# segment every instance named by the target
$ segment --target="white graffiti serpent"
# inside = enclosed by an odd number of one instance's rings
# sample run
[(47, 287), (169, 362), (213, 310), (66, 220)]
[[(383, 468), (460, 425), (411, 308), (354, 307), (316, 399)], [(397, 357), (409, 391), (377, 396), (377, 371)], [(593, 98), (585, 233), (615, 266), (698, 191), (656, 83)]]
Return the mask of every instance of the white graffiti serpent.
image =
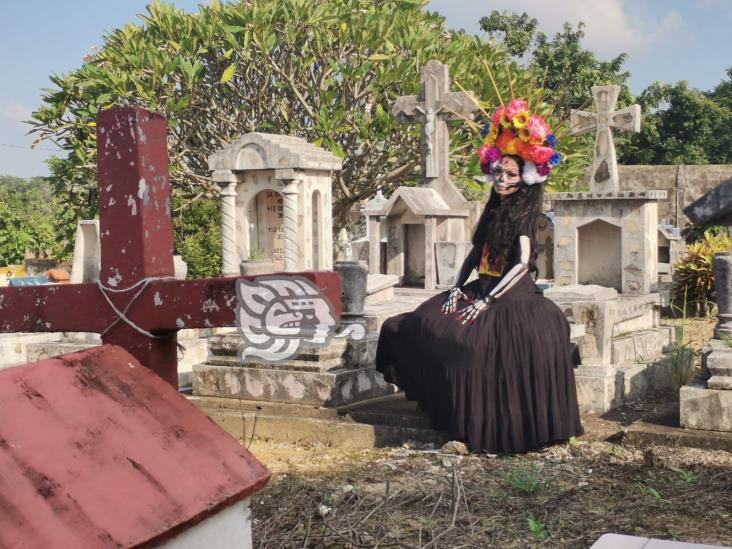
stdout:
[(241, 354), (241, 359), (256, 358), (266, 361), (281, 361), (294, 356), (303, 343), (320, 346), (327, 344), (331, 337), (361, 339), (365, 333), (364, 327), (355, 323), (338, 334), (334, 334), (336, 324), (332, 303), (315, 284), (304, 277), (294, 276), (264, 275), (251, 280), (241, 279), (237, 281), (236, 287), (239, 304), (237, 311), (237, 325), (246, 342)]

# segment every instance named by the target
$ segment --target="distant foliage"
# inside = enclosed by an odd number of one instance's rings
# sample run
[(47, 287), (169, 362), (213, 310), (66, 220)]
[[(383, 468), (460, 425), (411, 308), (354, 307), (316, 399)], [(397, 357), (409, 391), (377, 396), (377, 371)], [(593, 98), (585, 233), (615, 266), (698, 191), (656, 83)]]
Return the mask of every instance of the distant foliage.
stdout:
[(27, 251), (39, 255), (45, 254), (57, 256), (62, 251), (55, 228), (57, 220), (61, 217), (60, 207), (52, 196), (50, 184), (44, 179), (39, 177), (29, 180), (8, 176), (0, 175), (0, 266), (22, 263)]
[(714, 235), (713, 231), (707, 230), (702, 238), (688, 246), (688, 254), (675, 265), (675, 273), (676, 281), (673, 288), (672, 297), (677, 307), (683, 307), (684, 299), (686, 303), (686, 315), (691, 316), (706, 316), (710, 314), (716, 301), (716, 289), (714, 281), (713, 262), (714, 255), (721, 252), (732, 251), (732, 240), (723, 232)]
[(727, 70), (727, 78), (712, 91), (704, 92), (692, 88), (684, 80), (673, 85), (657, 82), (648, 87), (637, 99), (643, 109), (643, 122), (640, 133), (630, 138), (621, 151), (620, 159), (624, 164), (732, 164), (732, 67)]
[(176, 249), (188, 266), (187, 278), (195, 278), (214, 277), (220, 275), (221, 257), (221, 212), (218, 200), (210, 199), (201, 200), (180, 205), (176, 210), (178, 214), (174, 218), (174, 229), (177, 235), (177, 244)]

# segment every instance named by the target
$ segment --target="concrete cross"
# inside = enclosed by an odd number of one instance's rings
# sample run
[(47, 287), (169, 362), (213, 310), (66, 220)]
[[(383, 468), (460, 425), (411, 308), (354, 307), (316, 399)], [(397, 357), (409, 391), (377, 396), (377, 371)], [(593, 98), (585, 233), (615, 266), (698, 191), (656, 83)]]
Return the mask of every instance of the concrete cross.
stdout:
[(465, 117), (472, 119), (479, 108), (471, 92), (450, 92), (448, 66), (435, 60), (430, 60), (421, 70), (421, 92), (419, 96), (404, 96), (397, 98), (391, 110), (400, 123), (422, 123), (422, 143), (421, 158), (423, 179), (422, 184), (436, 189), (449, 204), (460, 204), (466, 201), (457, 188), (449, 180), (449, 139), (447, 122)]
[(571, 135), (579, 135), (595, 130), (596, 134), (596, 141), (590, 181), (590, 192), (620, 192), (616, 153), (613, 138), (612, 127), (625, 131), (640, 132), (641, 110), (639, 105), (632, 105), (618, 111), (614, 111), (620, 91), (620, 86), (610, 85), (607, 86), (592, 86), (592, 91), (597, 112), (595, 113), (585, 111), (573, 110), (571, 114)]
[[(97, 121), (97, 140), (100, 216), (101, 258), (100, 284), (74, 284), (0, 289), (0, 332), (53, 332), (72, 331), (101, 333), (103, 342), (124, 347), (143, 364), (177, 388), (177, 330), (185, 328), (199, 328), (236, 325), (236, 277), (174, 281), (173, 244), (167, 146), (167, 125), (164, 117), (139, 108), (123, 107), (100, 112)], [(333, 272), (298, 273), (313, 281), (330, 298), (338, 319), (341, 311), (339, 276)]]

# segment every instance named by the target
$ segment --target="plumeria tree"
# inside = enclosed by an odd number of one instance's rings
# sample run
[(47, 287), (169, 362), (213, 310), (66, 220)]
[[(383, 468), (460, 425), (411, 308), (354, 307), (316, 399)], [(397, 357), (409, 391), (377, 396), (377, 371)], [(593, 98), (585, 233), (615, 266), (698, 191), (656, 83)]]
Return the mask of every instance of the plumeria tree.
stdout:
[[(473, 91), (486, 102), (497, 106), (499, 92), (508, 97), (510, 88), (529, 89), (529, 72), (505, 64), (506, 52), (462, 32), (446, 32), (443, 17), (424, 10), (427, 0), (246, 0), (235, 3), (212, 2), (192, 14), (158, 1), (149, 6), (139, 25), (129, 24), (108, 34), (101, 48), (89, 55), (81, 67), (69, 74), (51, 77), (54, 87), (47, 92), (33, 119), (39, 140), (50, 139), (68, 153), (51, 161), (52, 179), (71, 210), (78, 216), (91, 216), (97, 211), (95, 140), (95, 115), (111, 105), (137, 105), (164, 113), (169, 121), (170, 174), (173, 187), (177, 248), (192, 257), (184, 240), (203, 230), (212, 236), (217, 215), (200, 215), (201, 208), (191, 207), (192, 202), (215, 199), (218, 189), (208, 174), (207, 157), (246, 132), (259, 131), (299, 136), (343, 157), (343, 170), (334, 176), (334, 218), (337, 229), (347, 223), (350, 207), (376, 192), (419, 180), (419, 128), (400, 125), (388, 112), (397, 95), (419, 94), (419, 70), (429, 58), (449, 63), (453, 82)], [(476, 136), (466, 124), (453, 122), (451, 169), (456, 181), (470, 198), (480, 197), (482, 189), (473, 177), (480, 173), (475, 152)], [(486, 66), (493, 70), (495, 87), (487, 76)], [(202, 243), (202, 250), (212, 250), (213, 242)]]

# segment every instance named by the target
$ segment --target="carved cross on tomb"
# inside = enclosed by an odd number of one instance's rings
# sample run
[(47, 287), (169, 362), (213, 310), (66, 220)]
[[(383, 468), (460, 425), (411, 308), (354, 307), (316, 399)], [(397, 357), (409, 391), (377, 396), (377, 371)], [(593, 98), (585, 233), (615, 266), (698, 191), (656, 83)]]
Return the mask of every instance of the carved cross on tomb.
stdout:
[(400, 123), (422, 124), (421, 151), (421, 159), (423, 179), (422, 185), (435, 188), (449, 204), (460, 204), (466, 201), (457, 188), (449, 180), (449, 139), (447, 122), (463, 118), (472, 119), (478, 110), (477, 102), (470, 92), (450, 92), (448, 66), (435, 60), (430, 60), (421, 70), (421, 92), (419, 96), (404, 96), (397, 98), (391, 110)]
[[(101, 333), (103, 342), (124, 347), (143, 364), (177, 388), (177, 330), (185, 328), (204, 328), (236, 325), (237, 296), (235, 286), (238, 277), (202, 279), (180, 281), (174, 279), (173, 244), (167, 146), (167, 125), (164, 117), (139, 108), (123, 107), (102, 111), (97, 117), (97, 140), (100, 216), (101, 258), (100, 284), (51, 285), (15, 288), (0, 288), (0, 332), (56, 332), (69, 331)], [(340, 279), (335, 272), (298, 273), (313, 281), (331, 300), (338, 318), (340, 314)]]
[(590, 192), (620, 192), (616, 153), (613, 138), (613, 128), (628, 131), (639, 132), (641, 121), (641, 108), (638, 104), (614, 111), (620, 91), (620, 86), (609, 85), (607, 86), (592, 86), (592, 91), (597, 112), (595, 113), (585, 111), (573, 110), (571, 114), (571, 135), (579, 135), (595, 130), (596, 134), (596, 141), (590, 181)]

